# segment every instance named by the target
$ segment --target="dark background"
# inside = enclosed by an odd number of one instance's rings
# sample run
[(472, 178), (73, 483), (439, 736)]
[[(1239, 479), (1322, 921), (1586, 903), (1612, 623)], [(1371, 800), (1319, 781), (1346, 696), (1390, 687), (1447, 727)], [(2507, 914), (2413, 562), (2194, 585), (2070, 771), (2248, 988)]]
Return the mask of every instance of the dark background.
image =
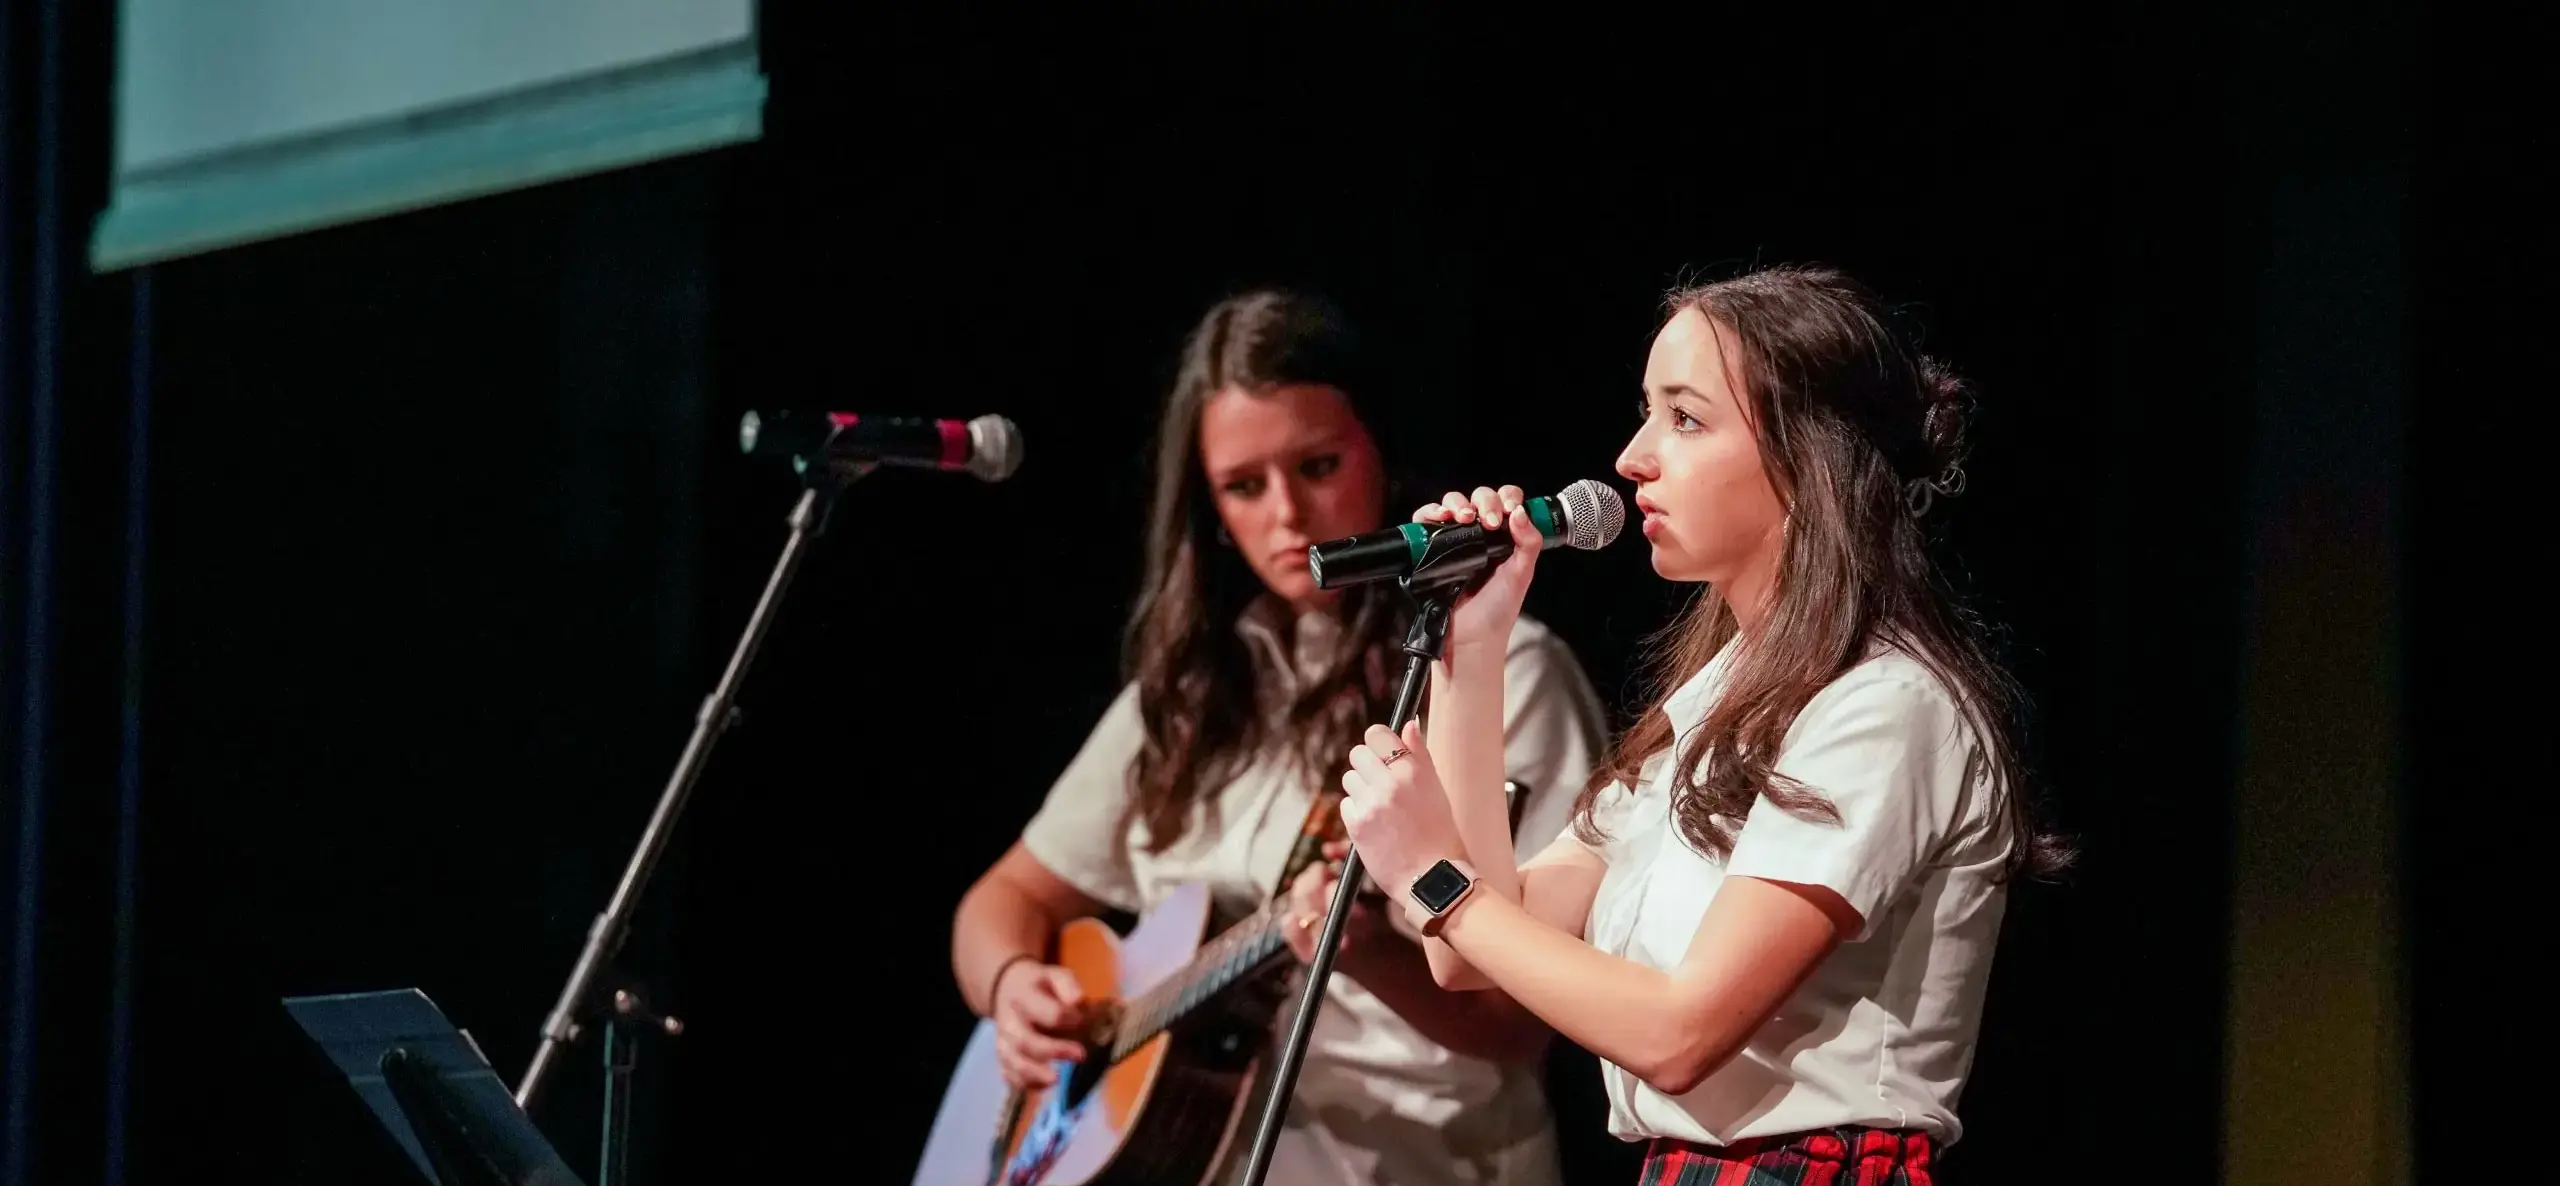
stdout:
[[(649, 1182), (712, 1180), (811, 1160), (853, 1180), (903, 1180), (969, 1021), (947, 971), (949, 909), (1013, 835), (1115, 689), (1118, 634), (1136, 578), (1145, 442), (1182, 333), (1210, 300), (1249, 282), (1296, 281), (1334, 293), (1394, 356), (1393, 429), (1433, 487), (1608, 476), (1665, 286), (1760, 261), (1837, 263), (1904, 303), (1985, 394), (1988, 416), (1948, 533), (2039, 705), (2034, 754), (2087, 860), (2071, 881), (2017, 896), (1952, 1169), (1967, 1181), (2204, 1180), (2227, 1170), (2250, 968), (2320, 955), (2290, 931), (2234, 945), (2261, 904), (2319, 906), (2334, 886), (2281, 875), (2295, 849), (2383, 877), (2382, 1010), (2337, 1032), (2386, 1052), (2376, 1097), (2336, 1105), (2428, 1150), (2428, 952), (2453, 919), (2440, 875), (2460, 851), (2418, 784), (2478, 777), (2477, 720), (2427, 694), (2468, 684), (2467, 645), (2495, 637), (2420, 561), (2464, 552), (2486, 467), (2449, 460), (2481, 434), (2415, 391), (2482, 384), (2472, 336), (2530, 320), (2483, 288), (2505, 246), (2481, 201), (2525, 154), (2483, 129), (2469, 103), (2501, 70), (2430, 17), (2383, 6), (1700, 15), (1685, 24), (1572, 14), (897, 15), (775, 5), (762, 14), (768, 133), (757, 144), (99, 277), (82, 250), (105, 191), (112, 6), (10, 3), (0, 72), (10, 112), (0, 208), (0, 558), (16, 896), (29, 1123), (0, 1173), (11, 1181), (319, 1180), (325, 1161), (379, 1153), (274, 1007), (278, 995), (419, 985), (514, 1079), (782, 545), (791, 475), (735, 451), (738, 414), (779, 407), (1015, 418), (1029, 459), (1006, 485), (892, 472), (855, 486), (801, 573), (642, 912), (625, 962), (690, 1029), (645, 1051), (636, 1149)], [(1545, 566), (1529, 609), (1561, 631), (1623, 712), (1634, 648), (1675, 602), (1627, 545)], [(1572, 1182), (1627, 1180), (1585, 1060), (1556, 1068)], [(536, 1114), (582, 1173), (592, 1172), (595, 1055), (578, 1049)], [(2370, 813), (2331, 828), (2332, 802), (2257, 795), (2263, 781), (2324, 787), (2330, 739), (2355, 740)]]

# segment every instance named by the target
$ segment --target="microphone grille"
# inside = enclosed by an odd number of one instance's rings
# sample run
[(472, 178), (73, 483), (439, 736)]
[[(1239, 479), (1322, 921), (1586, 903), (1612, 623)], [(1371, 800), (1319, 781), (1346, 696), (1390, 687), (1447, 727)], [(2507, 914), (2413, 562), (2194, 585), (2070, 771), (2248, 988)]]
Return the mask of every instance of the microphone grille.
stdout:
[(1623, 500), (1614, 489), (1596, 480), (1586, 479), (1570, 484), (1555, 497), (1564, 514), (1566, 531), (1564, 542), (1570, 547), (1587, 550), (1599, 550), (1615, 540), (1624, 525), (1625, 511)]
[(968, 421), (971, 450), (967, 470), (986, 482), (1000, 482), (1010, 477), (1020, 464), (1022, 453), (1021, 436), (1013, 422), (1004, 416), (989, 414)]

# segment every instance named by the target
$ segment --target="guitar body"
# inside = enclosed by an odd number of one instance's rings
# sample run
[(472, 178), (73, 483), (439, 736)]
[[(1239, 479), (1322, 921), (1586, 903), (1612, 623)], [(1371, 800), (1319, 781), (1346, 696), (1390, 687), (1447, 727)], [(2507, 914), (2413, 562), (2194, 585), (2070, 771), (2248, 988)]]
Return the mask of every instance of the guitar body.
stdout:
[[(1231, 1006), (1155, 1035), (1117, 1059), (1058, 1064), (1057, 1083), (1018, 1094), (1001, 1079), (993, 1022), (979, 1022), (948, 1084), (912, 1186), (1186, 1186), (1203, 1181), (1238, 1134), (1250, 1079), (1267, 1038), (1271, 1004), (1246, 991)], [(1060, 931), (1057, 962), (1077, 976), (1088, 1002), (1120, 1002), (1138, 996), (1185, 969), (1209, 935), (1211, 898), (1205, 885), (1187, 885), (1144, 916), (1125, 939), (1097, 920), (1077, 920)]]

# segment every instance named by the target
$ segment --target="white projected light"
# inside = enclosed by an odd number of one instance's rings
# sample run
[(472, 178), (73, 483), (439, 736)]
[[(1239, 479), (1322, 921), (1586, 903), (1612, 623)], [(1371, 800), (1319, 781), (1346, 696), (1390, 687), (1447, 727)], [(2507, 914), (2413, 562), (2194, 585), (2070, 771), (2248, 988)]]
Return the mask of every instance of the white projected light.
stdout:
[(92, 240), (92, 265), (101, 270), (150, 262), (754, 139), (760, 134), (765, 85), (757, 64), (752, 0), (122, 0), (117, 64), (115, 174), (110, 204)]

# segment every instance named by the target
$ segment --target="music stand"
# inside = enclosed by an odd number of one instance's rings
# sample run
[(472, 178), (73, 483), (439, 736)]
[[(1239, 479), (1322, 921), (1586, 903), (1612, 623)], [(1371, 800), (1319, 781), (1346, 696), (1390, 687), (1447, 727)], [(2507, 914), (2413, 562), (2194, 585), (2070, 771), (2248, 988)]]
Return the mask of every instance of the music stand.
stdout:
[(480, 1051), (420, 990), (410, 989), (283, 998), (283, 1005), (294, 1021), (322, 1050), (415, 1165), (424, 1181), (438, 1186), (584, 1186), (530, 1120)]

